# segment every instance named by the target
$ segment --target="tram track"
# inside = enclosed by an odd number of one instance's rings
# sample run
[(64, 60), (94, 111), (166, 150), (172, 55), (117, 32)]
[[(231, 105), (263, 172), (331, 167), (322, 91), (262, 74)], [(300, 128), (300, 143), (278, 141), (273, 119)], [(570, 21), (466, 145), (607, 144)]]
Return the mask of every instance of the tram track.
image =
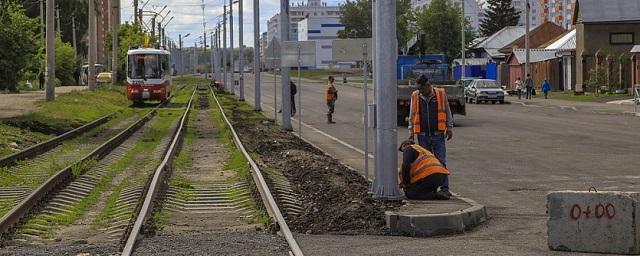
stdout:
[[(221, 144), (201, 132), (222, 129), (218, 127), (199, 127), (197, 138), (202, 140), (195, 150), (203, 150), (198, 157), (192, 157), (194, 166), (182, 171), (180, 167), (172, 168), (176, 154), (180, 153), (190, 113), (185, 112), (180, 122), (176, 136), (149, 184), (149, 188), (142, 203), (135, 223), (127, 239), (122, 255), (132, 255), (140, 241), (144, 241), (142, 254), (156, 254), (155, 248), (163, 245), (149, 245), (153, 243), (164, 243), (162, 239), (168, 239), (174, 243), (183, 243), (182, 239), (198, 239), (200, 233), (207, 237), (206, 242), (216, 246), (231, 247), (228, 240), (232, 240), (232, 244), (243, 244), (243, 240), (250, 236), (255, 248), (243, 248), (246, 254), (256, 255), (256, 251), (260, 251), (259, 255), (269, 255), (282, 249), (282, 244), (286, 244), (290, 255), (303, 255), (274, 199), (268, 184), (252, 158), (244, 148), (213, 92), (208, 85), (206, 91), (200, 90), (198, 94), (201, 109), (208, 109), (209, 106), (202, 106), (202, 101), (212, 97), (215, 102), (212, 107), (222, 115), (223, 123), (215, 124), (228, 128), (231, 136), (230, 146), (237, 148), (238, 156), (225, 154), (223, 149), (218, 148)], [(237, 220), (255, 217), (257, 213), (254, 207), (256, 201), (260, 204), (259, 208), (266, 209), (267, 218), (271, 219), (275, 229), (284, 238), (281, 243), (269, 237), (268, 233), (255, 232), (251, 233), (242, 232), (237, 230), (255, 230), (254, 226), (245, 224)], [(163, 230), (163, 235), (158, 239), (143, 238), (146, 231), (153, 229), (156, 221), (152, 216), (161, 209), (171, 213), (174, 223), (170, 231)], [(234, 176), (235, 170), (228, 170), (218, 164), (211, 162), (231, 162), (240, 160), (248, 169), (246, 176)], [(178, 176), (185, 180), (198, 180), (191, 184), (174, 184), (171, 176)], [(222, 253), (233, 249), (218, 248), (213, 251), (201, 251), (201, 253)], [(278, 184), (277, 192), (287, 188), (287, 184)], [(194, 118), (202, 125), (203, 115), (198, 115)], [(209, 161), (201, 160), (209, 157)]]
[[(94, 219), (109, 215), (88, 211), (88, 215), (94, 215), (87, 217), (80, 216), (87, 212), (87, 208), (97, 202), (102, 203), (101, 207), (105, 207), (106, 194), (114, 194), (112, 187), (123, 188), (117, 183), (132, 182), (137, 180), (144, 181), (144, 172), (139, 172), (139, 177), (124, 177), (120, 174), (125, 172), (137, 174), (138, 170), (151, 169), (155, 165), (154, 161), (162, 156), (171, 136), (162, 136), (166, 138), (156, 142), (155, 137), (163, 133), (153, 130), (173, 130), (178, 123), (171, 121), (169, 127), (158, 126), (156, 120), (166, 116), (165, 121), (175, 119), (176, 109), (161, 110), (164, 104), (160, 104), (149, 111), (130, 125), (125, 120), (119, 124), (126, 127), (86, 155), (66, 165), (29, 193), (0, 188), (0, 199), (4, 196), (20, 202), (0, 219), (1, 244), (26, 242), (31, 243), (45, 243), (52, 241), (53, 227), (77, 226), (94, 227), (93, 223), (81, 223), (86, 219)], [(136, 156), (134, 150), (140, 150), (137, 146), (143, 142), (154, 146), (148, 157), (142, 159)], [(113, 241), (119, 241), (125, 229), (118, 230), (109, 226), (99, 228), (113, 234), (119, 233)], [(146, 165), (129, 164), (126, 162), (146, 162)], [(66, 228), (67, 233), (72, 234), (77, 230)], [(127, 190), (119, 196), (127, 198)], [(120, 199), (116, 197), (115, 203), (120, 203)], [(114, 135), (103, 130), (103, 133)], [(103, 239), (108, 242), (108, 237)], [(143, 188), (137, 188), (141, 192)]]

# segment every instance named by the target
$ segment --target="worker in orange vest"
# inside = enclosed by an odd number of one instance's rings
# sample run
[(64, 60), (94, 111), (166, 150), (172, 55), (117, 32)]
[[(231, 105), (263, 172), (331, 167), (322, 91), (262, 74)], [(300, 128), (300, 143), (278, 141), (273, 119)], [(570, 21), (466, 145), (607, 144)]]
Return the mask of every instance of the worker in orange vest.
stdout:
[(399, 149), (403, 154), (403, 160), (399, 175), (400, 187), (404, 189), (405, 195), (408, 199), (427, 200), (448, 200), (450, 195), (441, 191), (436, 190), (443, 185), (446, 177), (449, 175), (449, 171), (443, 166), (433, 154), (421, 146), (417, 145), (411, 140), (407, 140), (401, 144)]
[[(409, 120), (408, 128), (410, 132), (409, 140), (413, 140), (416, 135), (420, 146), (433, 153), (442, 165), (446, 168), (446, 147), (445, 136), (447, 141), (453, 137), (453, 120), (445, 90), (442, 88), (434, 88), (425, 76), (421, 76), (417, 82), (420, 88), (412, 93), (411, 98)], [(447, 175), (441, 188), (442, 192), (450, 196), (448, 176)]]
[(328, 79), (327, 87), (325, 96), (328, 108), (327, 117), (327, 122), (330, 124), (335, 124), (335, 123), (332, 118), (335, 108), (335, 103), (338, 98), (338, 92), (336, 88), (335, 87), (334, 82), (335, 80), (333, 76), (329, 76)]

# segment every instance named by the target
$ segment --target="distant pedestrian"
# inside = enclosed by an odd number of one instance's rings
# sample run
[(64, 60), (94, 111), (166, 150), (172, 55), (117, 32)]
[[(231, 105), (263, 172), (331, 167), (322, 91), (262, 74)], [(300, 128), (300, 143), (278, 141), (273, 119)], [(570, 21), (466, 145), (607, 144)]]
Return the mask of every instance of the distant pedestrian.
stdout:
[(527, 74), (527, 77), (525, 81), (526, 95), (526, 99), (530, 99), (532, 98), (533, 88), (533, 81), (530, 74)]
[(518, 77), (515, 82), (515, 87), (517, 95), (519, 100), (521, 100), (522, 93), (524, 89), (522, 81), (520, 78), (521, 77)]
[(44, 71), (40, 71), (39, 76), (39, 89), (42, 90), (44, 86), (45, 80), (45, 76)]
[[(296, 114), (295, 96), (297, 93), (297, 88), (294, 82), (292, 81), (290, 81), (290, 96), (291, 110), (291, 114), (292, 116)], [(278, 113), (282, 113), (282, 107), (278, 112)]]
[[(80, 70), (77, 68), (76, 68), (73, 74), (75, 82), (75, 85), (78, 86), (81, 84), (79, 82), (80, 78)], [(116, 79), (118, 78), (113, 78)]]
[(335, 80), (333, 76), (329, 76), (328, 78), (328, 82), (325, 96), (328, 108), (327, 118), (327, 122), (330, 124), (335, 124), (335, 123), (332, 118), (335, 110), (335, 102), (337, 101), (338, 97), (338, 92), (334, 84)]
[(545, 99), (549, 98), (548, 97), (548, 93), (551, 91), (551, 87), (547, 79), (545, 79), (542, 84), (541, 89), (544, 94)]

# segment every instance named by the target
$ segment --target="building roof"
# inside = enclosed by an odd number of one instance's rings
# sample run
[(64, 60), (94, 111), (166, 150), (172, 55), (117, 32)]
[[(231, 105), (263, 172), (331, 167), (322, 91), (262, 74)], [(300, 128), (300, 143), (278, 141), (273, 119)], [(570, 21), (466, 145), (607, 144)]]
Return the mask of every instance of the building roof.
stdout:
[[(485, 65), (490, 62), (491, 62), (491, 59), (487, 58), (466, 58), (465, 61), (466, 65), (477, 66)], [(453, 64), (455, 65), (453, 66), (458, 66), (462, 64), (462, 60), (461, 58), (459, 59), (454, 59)]]
[[(530, 63), (545, 61), (550, 59), (554, 59), (560, 57), (556, 55), (557, 50), (544, 49), (530, 49)], [(509, 59), (513, 58), (517, 58), (518, 63), (526, 63), (526, 50), (519, 48), (517, 49), (513, 49), (513, 52)]]
[(574, 24), (579, 22), (586, 23), (609, 22), (624, 22), (633, 21), (640, 22), (640, 0), (576, 0), (576, 5), (575, 12), (579, 15), (574, 15)]
[[(559, 36), (563, 34), (565, 31), (562, 27), (552, 22), (546, 22), (532, 29), (529, 34), (530, 48), (538, 48), (542, 45)], [(500, 52), (505, 53), (511, 53), (512, 49), (521, 48), (525, 48), (525, 42), (527, 36), (523, 35), (512, 42), (501, 49), (500, 48)]]
[(635, 45), (631, 50), (630, 52), (633, 53), (640, 53), (640, 45)]
[(488, 37), (484, 40), (480, 41), (471, 47), (472, 48), (496, 49), (500, 49), (512, 42), (516, 39), (522, 36), (526, 33), (525, 27), (519, 26), (508, 26)]
[(569, 31), (562, 36), (558, 39), (554, 41), (553, 41), (544, 49), (555, 50), (575, 50), (576, 48), (576, 30), (574, 29), (570, 31)]

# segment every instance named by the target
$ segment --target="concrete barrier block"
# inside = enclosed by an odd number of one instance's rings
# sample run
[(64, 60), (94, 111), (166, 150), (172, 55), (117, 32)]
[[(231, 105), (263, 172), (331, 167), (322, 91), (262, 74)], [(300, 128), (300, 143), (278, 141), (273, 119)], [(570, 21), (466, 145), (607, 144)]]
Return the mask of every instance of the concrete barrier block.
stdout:
[(547, 204), (549, 216), (548, 224), (548, 247), (553, 250), (587, 252), (625, 254), (640, 254), (640, 221), (639, 210), (640, 193), (620, 192), (592, 192), (561, 191), (548, 193)]

